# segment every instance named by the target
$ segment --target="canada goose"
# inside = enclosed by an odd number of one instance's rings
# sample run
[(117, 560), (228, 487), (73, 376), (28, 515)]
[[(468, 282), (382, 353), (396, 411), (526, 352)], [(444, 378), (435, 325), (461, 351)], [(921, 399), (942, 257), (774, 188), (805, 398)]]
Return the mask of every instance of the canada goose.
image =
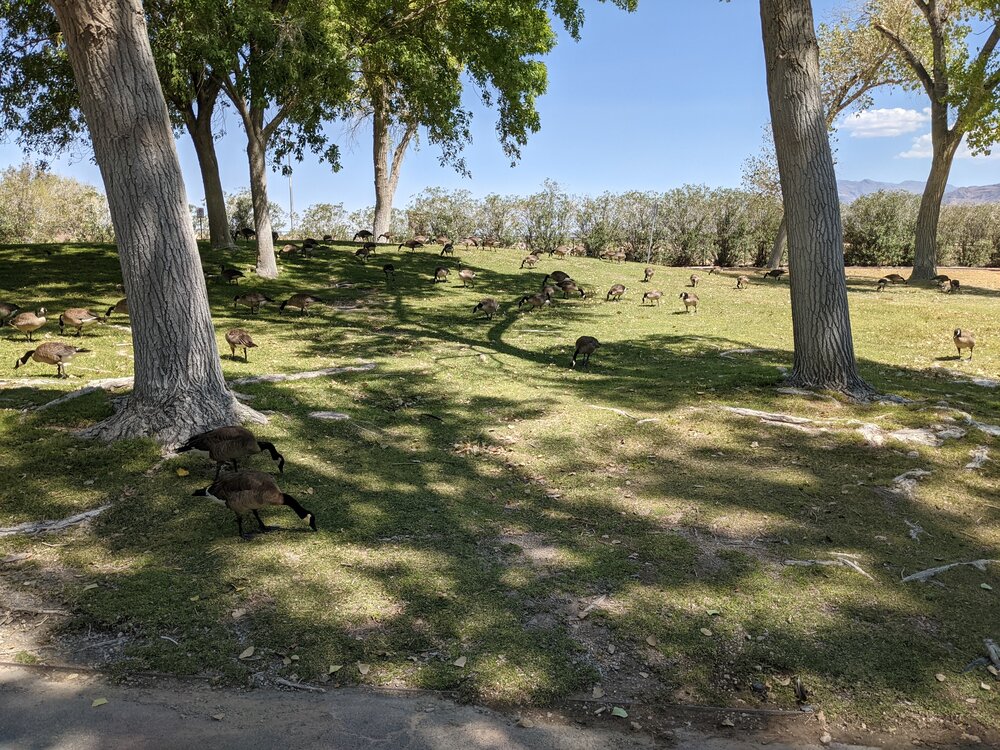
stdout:
[(737, 278), (736, 288), (741, 290), (747, 288), (750, 280), (748, 276), (742, 275)]
[(682, 292), (678, 297), (683, 300), (683, 303), (687, 312), (697, 312), (697, 307), (699, 300), (698, 296), (692, 292)]
[(558, 284), (559, 288), (563, 291), (563, 297), (566, 298), (572, 293), (574, 294), (578, 293), (581, 298), (585, 298), (585, 291), (576, 282), (571, 279), (566, 279)]
[(939, 284), (939, 291), (945, 293), (950, 292), (951, 288), (950, 281), (944, 281)]
[(360, 230), (353, 236), (352, 241), (355, 242), (360, 239), (366, 241), (372, 239), (373, 233), (367, 230), (362, 229), (364, 230)]
[(447, 254), (454, 255), (454, 245), (449, 242), (443, 245), (440, 255), (443, 256)]
[(249, 539), (250, 535), (243, 532), (243, 515), (249, 512), (256, 518), (263, 533), (274, 529), (265, 525), (259, 515), (259, 510), (271, 506), (287, 505), (302, 519), (308, 518), (310, 529), (317, 531), (315, 515), (301, 506), (294, 497), (282, 492), (271, 475), (255, 471), (242, 471), (221, 478), (208, 487), (194, 491), (191, 496), (207, 497), (224, 505), (235, 513), (240, 536), (245, 539)]
[(487, 319), (492, 320), (494, 316), (499, 310), (499, 304), (495, 298), (487, 297), (481, 300), (473, 309), (473, 313), (481, 311), (486, 314)]
[(763, 276), (766, 278), (771, 278), (778, 279), (787, 272), (783, 269), (778, 268), (769, 270), (763, 272)]
[(442, 245), (447, 246), (452, 245), (451, 241), (449, 237), (445, 235), (439, 235), (435, 237), (435, 242)]
[(251, 314), (256, 314), (263, 303), (268, 302), (274, 303), (274, 300), (260, 292), (250, 292), (242, 295), (238, 295), (234, 297), (234, 307), (241, 305), (249, 307)]
[(460, 242), (466, 247), (472, 246), (473, 247), (480, 247), (480, 238), (471, 236), (465, 238)]
[(570, 249), (567, 245), (560, 245), (551, 250), (549, 254), (551, 258), (552, 257), (558, 258), (562, 259), (569, 255)]
[(542, 287), (551, 279), (557, 284), (567, 280), (571, 279), (570, 274), (557, 270), (545, 276), (542, 283)]
[(939, 274), (931, 278), (931, 282), (938, 282), (936, 283), (946, 282), (950, 281), (950, 277), (945, 274)]
[(363, 247), (356, 250), (354, 254), (362, 263), (366, 262), (369, 255), (373, 254), (372, 250), (367, 247)]
[(971, 361), (976, 341), (974, 335), (970, 332), (964, 332), (959, 328), (953, 332), (953, 340), (958, 352), (959, 359), (962, 359), (962, 350), (967, 348), (970, 352), (969, 360)]
[(247, 227), (241, 229), (236, 233), (243, 237), (246, 242), (256, 237), (256, 231), (253, 230)]
[(646, 267), (644, 271), (644, 278), (641, 280), (644, 282), (649, 282), (653, 277), (655, 269), (651, 267)]
[(57, 366), (57, 378), (68, 378), (63, 366), (78, 353), (88, 353), (90, 350), (73, 346), (57, 341), (41, 343), (36, 349), (27, 351), (22, 357), (16, 360), (14, 370), (18, 369), (22, 365), (26, 364), (29, 359), (42, 363)]
[(96, 323), (103, 323), (105, 319), (100, 316), (93, 313), (86, 309), (80, 308), (70, 308), (59, 316), (59, 327), (60, 335), (63, 335), (65, 327), (76, 328), (76, 334), (79, 338), (84, 327)]
[(247, 349), (257, 347), (250, 335), (246, 330), (237, 328), (229, 330), (225, 335), (225, 339), (230, 346), (233, 359), (236, 359), (235, 352), (237, 348), (242, 348), (244, 352), (244, 360), (248, 363)]
[(651, 290), (643, 294), (640, 304), (644, 304), (648, 299), (651, 305), (655, 301), (657, 305), (660, 305), (660, 302), (663, 295), (663, 292), (659, 290)]
[(876, 292), (882, 292), (889, 283), (889, 279), (883, 277), (879, 278), (876, 284)]
[(9, 325), (26, 334), (28, 341), (32, 341), (32, 333), (46, 324), (47, 320), (45, 316), (47, 311), (43, 306), (35, 312), (23, 312), (16, 315), (9, 321)]
[(474, 270), (462, 267), (460, 260), (458, 266), (458, 277), (463, 281), (463, 286), (474, 286), (474, 281), (477, 275)]
[(956, 293), (960, 291), (960, 281), (957, 279), (950, 279), (948, 283), (948, 291), (951, 293)]
[(696, 287), (700, 281), (700, 277), (696, 274), (692, 274), (689, 278), (690, 286), (692, 287)]
[(334, 237), (330, 234), (324, 234), (322, 240), (326, 243), (333, 241)]
[(384, 232), (377, 237), (377, 240), (384, 240), (387, 242), (391, 242), (392, 234), (388, 232)]
[[(285, 244), (279, 251), (284, 254), (289, 254), (298, 253), (300, 249), (297, 245), (291, 244)], [(304, 248), (307, 246), (303, 246), (303, 250)]]
[(523, 269), (526, 267), (531, 268), (536, 268), (538, 261), (538, 256), (532, 254), (528, 254), (522, 261), (520, 268)]
[(303, 242), (303, 247), (309, 247), (316, 246), (319, 244), (317, 240), (311, 237), (307, 237)]
[(589, 359), (591, 355), (600, 345), (599, 341), (595, 338), (590, 336), (581, 336), (576, 341), (574, 354), (573, 354), (571, 367), (575, 367), (579, 356), (584, 355), (584, 359), (581, 366), (589, 365)]
[(19, 306), (13, 303), (4, 302), (0, 302), (0, 322), (5, 321), (14, 315), (20, 310)]
[(619, 283), (620, 284), (614, 284), (609, 290), (606, 297), (606, 301), (610, 301), (613, 297), (616, 301), (620, 301), (623, 295), (626, 293), (627, 289), (624, 285)]
[(450, 273), (450, 269), (443, 266), (439, 266), (434, 269), (432, 283), (445, 282), (447, 281), (447, 278)]
[(105, 317), (110, 318), (111, 314), (114, 313), (122, 314), (128, 317), (129, 313), (127, 298), (123, 298), (110, 307)]
[(391, 278), (394, 280), (395, 278), (395, 269), (393, 264), (385, 264), (382, 269), (387, 281)]
[(416, 239), (412, 239), (399, 244), (398, 249), (403, 249), (401, 248), (406, 247), (411, 250), (414, 250), (419, 247), (423, 247), (424, 243)]
[(279, 305), (279, 314), (281, 314), (286, 306), (299, 308), (301, 314), (306, 314), (309, 307), (314, 304), (323, 304), (324, 300), (318, 297), (305, 293), (298, 293), (293, 295)]
[(901, 283), (906, 284), (907, 280), (899, 274), (895, 273), (886, 274), (884, 278), (886, 278), (889, 282), (893, 284), (897, 284)]
[(426, 244), (429, 240), (429, 237), (425, 235), (417, 235), (412, 239), (417, 242), (418, 242), (422, 245)]
[(226, 266), (222, 264), (220, 275), (227, 283), (234, 283), (238, 285), (238, 278), (244, 278), (244, 273), (234, 268), (226, 268)]
[(269, 453), (273, 461), (278, 462), (278, 471), (282, 474), (285, 460), (272, 443), (267, 441), (258, 441), (252, 432), (240, 426), (226, 426), (193, 435), (182, 445), (176, 449), (177, 454), (192, 451), (208, 455), (217, 465), (214, 481), (218, 479), (222, 466), (227, 463), (231, 463), (234, 472), (238, 470), (238, 461), (265, 451)]
[(551, 299), (549, 295), (544, 293), (526, 294), (518, 301), (518, 307), (520, 308), (527, 304), (530, 309), (539, 308), (551, 304)]
[(615, 262), (621, 263), (627, 261), (627, 255), (625, 251), (620, 250), (609, 256), (609, 259)]
[(708, 271), (709, 275), (717, 274), (721, 274), (722, 268), (718, 264), (714, 264)]

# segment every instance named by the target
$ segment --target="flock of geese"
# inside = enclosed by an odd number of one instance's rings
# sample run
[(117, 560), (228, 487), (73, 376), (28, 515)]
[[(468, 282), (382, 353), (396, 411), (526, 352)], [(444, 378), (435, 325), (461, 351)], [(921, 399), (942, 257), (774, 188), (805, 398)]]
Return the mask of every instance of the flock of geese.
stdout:
[[(277, 463), (279, 473), (284, 473), (285, 459), (272, 442), (258, 441), (250, 431), (240, 426), (226, 426), (191, 436), (176, 452), (204, 454), (217, 464), (212, 484), (194, 492), (193, 496), (206, 497), (229, 508), (235, 514), (239, 535), (246, 540), (252, 536), (244, 531), (244, 516), (252, 513), (262, 533), (276, 529), (263, 523), (258, 511), (267, 507), (288, 506), (316, 532), (316, 517), (289, 494), (282, 492), (271, 474), (239, 468), (240, 461), (265, 452)], [(588, 292), (566, 272), (557, 270), (545, 275), (540, 291), (526, 294), (517, 299), (517, 308), (531, 311), (551, 305), (559, 291), (565, 300), (571, 296), (586, 297)], [(58, 378), (67, 378), (64, 365), (77, 354), (90, 350), (58, 341), (45, 341), (16, 360), (15, 370), (30, 360), (56, 366)], [(129, 315), (127, 297), (110, 306), (103, 316), (84, 308), (69, 308), (57, 317), (61, 336), (69, 328), (79, 337), (87, 326), (104, 323), (114, 314)], [(25, 312), (12, 303), (0, 302), (0, 319), (33, 341), (33, 334), (48, 323), (46, 308)], [(584, 335), (576, 340), (570, 367), (589, 365), (591, 355), (602, 345), (595, 337)], [(244, 361), (248, 361), (248, 349), (258, 346), (244, 328), (232, 328), (224, 336), (235, 360), (237, 350), (242, 350)], [(279, 315), (290, 307), (307, 316), (311, 307), (325, 301), (312, 293), (295, 293), (278, 305)], [(263, 305), (277, 302), (262, 291), (250, 291), (233, 296), (234, 307), (245, 307), (255, 316)], [(697, 313), (700, 298), (694, 290), (702, 282), (698, 273), (689, 277), (689, 289), (678, 294), (686, 313)], [(972, 333), (956, 328), (952, 336), (960, 358), (966, 349), (971, 360), (976, 341)], [(371, 241), (372, 233), (363, 230), (354, 237), (365, 242), (354, 254), (364, 264), (381, 246)], [(483, 297), (471, 311), (492, 320), (502, 307), (495, 297)], [(639, 305), (659, 306), (665, 293), (658, 289), (647, 289), (641, 296)], [(299, 245), (285, 245), (280, 251), (308, 254), (320, 246), (316, 240), (308, 239)], [(457, 275), (464, 287), (475, 287), (477, 273), (458, 262)], [(607, 292), (605, 302), (621, 302), (630, 289), (623, 283), (615, 283)], [(237, 286), (244, 272), (222, 265), (217, 278)], [(961, 288), (958, 280), (942, 275), (935, 278), (943, 292), (956, 293)], [(900, 274), (888, 274), (877, 281), (876, 290), (882, 292), (887, 285), (907, 282)], [(446, 282), (452, 269), (439, 265), (432, 272), (431, 283)], [(536, 268), (542, 252), (536, 250), (522, 259), (521, 268)], [(413, 250), (426, 246), (430, 238), (416, 237), (398, 245)], [(442, 245), (441, 256), (454, 255), (454, 245), (445, 237), (435, 238)], [(381, 267), (387, 283), (394, 282), (396, 267), (389, 262)], [(763, 271), (764, 279), (778, 279), (786, 273), (784, 269)], [(750, 286), (749, 276), (738, 275), (735, 288), (740, 291)], [(655, 275), (655, 268), (647, 266), (640, 282), (648, 285)], [(723, 269), (714, 265), (707, 274), (721, 274)], [(230, 466), (233, 471), (219, 477), (224, 466)], [(619, 261), (618, 254), (607, 257)]]

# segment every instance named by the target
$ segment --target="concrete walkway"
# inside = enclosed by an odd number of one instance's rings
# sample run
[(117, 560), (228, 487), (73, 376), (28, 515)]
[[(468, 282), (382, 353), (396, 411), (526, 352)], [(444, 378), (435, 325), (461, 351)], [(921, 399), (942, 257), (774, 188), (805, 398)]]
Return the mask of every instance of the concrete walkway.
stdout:
[[(72, 675), (2, 667), (0, 671), (0, 747), (4, 750), (149, 750), (156, 748), (202, 748), (206, 750), (252, 750), (268, 748), (351, 750), (638, 750), (656, 747), (702, 748), (706, 750), (734, 750), (765, 747), (754, 740), (742, 741), (682, 731), (658, 740), (628, 729), (625, 721), (621, 731), (580, 727), (557, 717), (532, 719), (533, 727), (518, 726), (514, 718), (481, 708), (456, 704), (432, 695), (401, 696), (357, 689), (339, 689), (320, 695), (259, 690), (248, 692), (209, 689), (202, 683), (158, 679), (152, 687), (116, 687), (88, 674)], [(807, 747), (770, 741), (765, 746), (771, 750)], [(100, 698), (108, 702), (95, 707), (91, 704)]]

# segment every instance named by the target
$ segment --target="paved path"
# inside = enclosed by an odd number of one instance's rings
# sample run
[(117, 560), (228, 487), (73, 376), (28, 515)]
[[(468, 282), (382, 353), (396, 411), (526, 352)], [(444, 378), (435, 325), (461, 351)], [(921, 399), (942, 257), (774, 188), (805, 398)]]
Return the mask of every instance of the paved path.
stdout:
[[(538, 718), (531, 728), (519, 727), (513, 718), (478, 707), (459, 705), (432, 695), (401, 696), (356, 689), (339, 689), (321, 695), (266, 691), (212, 690), (200, 682), (160, 681), (149, 687), (116, 687), (88, 675), (47, 674), (34, 670), (0, 667), (0, 749), (7, 750), (146, 750), (161, 748), (195, 748), (199, 750), (251, 750), (277, 748), (344, 750), (640, 750), (656, 747), (700, 748), (704, 750), (739, 750), (766, 746), (755, 741), (743, 741), (679, 731), (671, 738), (652, 739), (638, 732), (583, 728), (563, 720)], [(794, 746), (769, 741), (768, 750), (790, 750)], [(108, 703), (93, 708), (93, 700), (102, 698)]]

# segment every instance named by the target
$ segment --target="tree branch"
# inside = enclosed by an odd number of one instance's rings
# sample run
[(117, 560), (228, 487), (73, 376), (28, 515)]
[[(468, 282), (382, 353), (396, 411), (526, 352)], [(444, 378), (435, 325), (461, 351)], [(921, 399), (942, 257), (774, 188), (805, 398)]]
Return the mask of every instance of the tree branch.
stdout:
[(889, 29), (880, 22), (876, 21), (872, 26), (890, 41), (902, 54), (924, 87), (930, 97), (934, 100), (935, 96), (934, 81), (924, 66), (916, 55), (899, 35)]

